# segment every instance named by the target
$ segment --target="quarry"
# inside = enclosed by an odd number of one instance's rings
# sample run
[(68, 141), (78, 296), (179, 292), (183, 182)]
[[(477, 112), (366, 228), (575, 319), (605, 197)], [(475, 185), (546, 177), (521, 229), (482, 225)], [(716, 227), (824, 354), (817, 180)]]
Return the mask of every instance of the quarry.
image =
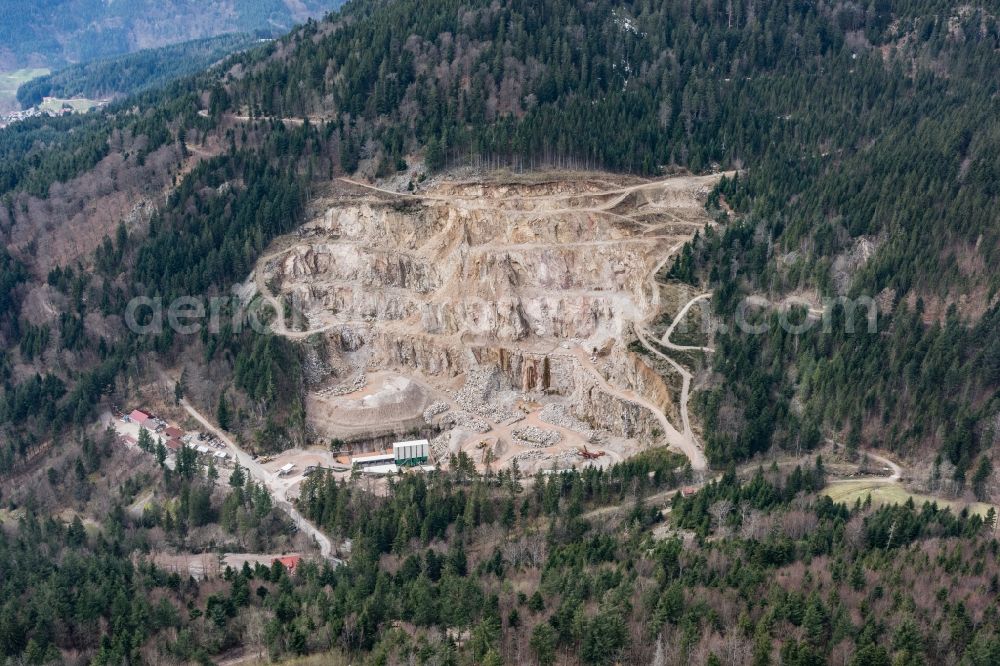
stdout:
[(692, 370), (669, 355), (670, 326), (684, 315), (685, 291), (662, 277), (677, 250), (710, 221), (703, 203), (721, 174), (649, 180), (603, 174), (548, 175), (463, 179), (442, 177), (401, 192), (342, 178), (313, 202), (309, 221), (271, 246), (242, 289), (245, 298), (268, 304), (279, 314), (271, 323), (273, 333), (296, 339), (306, 348), (307, 423), (316, 443), (347, 452), (384, 449), (400, 439), (429, 438), (432, 462), (447, 464), (450, 457), (464, 451), (482, 471), (515, 465), (523, 472), (615, 463), (650, 447), (668, 446), (686, 455), (697, 472), (706, 469), (705, 458), (686, 411)]

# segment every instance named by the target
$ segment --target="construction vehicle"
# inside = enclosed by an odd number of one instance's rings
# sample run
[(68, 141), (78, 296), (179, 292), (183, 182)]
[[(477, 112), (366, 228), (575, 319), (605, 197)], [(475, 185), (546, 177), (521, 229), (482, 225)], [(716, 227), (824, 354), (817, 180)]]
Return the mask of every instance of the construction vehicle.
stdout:
[(578, 455), (583, 458), (590, 460), (597, 459), (605, 455), (605, 452), (600, 450), (590, 451), (585, 445), (577, 451)]

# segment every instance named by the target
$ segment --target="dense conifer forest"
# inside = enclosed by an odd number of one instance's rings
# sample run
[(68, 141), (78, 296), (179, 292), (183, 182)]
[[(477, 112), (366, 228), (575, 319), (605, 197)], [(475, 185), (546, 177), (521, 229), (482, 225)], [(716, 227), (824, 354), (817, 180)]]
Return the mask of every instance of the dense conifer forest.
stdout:
[[(95, 663), (148, 663), (153, 658), (208, 663), (236, 648), (280, 659), (323, 651), (332, 659), (362, 654), (366, 663), (570, 663), (911, 664), (951, 662), (985, 666), (1000, 658), (996, 600), (998, 587), (997, 544), (988, 521), (929, 505), (874, 508), (862, 502), (850, 507), (811, 495), (826, 482), (822, 460), (786, 474), (761, 468), (743, 480), (726, 473), (689, 499), (675, 492), (670, 506), (674, 528), (660, 536), (661, 511), (645, 507), (644, 496), (682, 484), (675, 456), (644, 456), (611, 468), (522, 479), (516, 472), (475, 479), (469, 459), (452, 461), (451, 471), (427, 479), (412, 475), (393, 483), (384, 499), (319, 474), (305, 486), (299, 507), (334, 536), (353, 540), (350, 562), (336, 569), (305, 562), (292, 574), (278, 564), (226, 570), (221, 580), (200, 582), (169, 573), (143, 558), (150, 544), (165, 537), (194, 546), (205, 533), (266, 548), (284, 528), (264, 491), (238, 473), (226, 488), (211, 489), (212, 470), (186, 466), (183, 452), (176, 471), (144, 461), (137, 470), (145, 477), (125, 485), (98, 527), (75, 518), (67, 524), (40, 516), (37, 500), (18, 509), (17, 530), (0, 532), (3, 603), (0, 609), (0, 653), (46, 664), (68, 654), (86, 655)], [(83, 441), (75, 457), (53, 466), (48, 478), (56, 492), (91, 497), (117, 461), (108, 442)], [(138, 516), (124, 510), (138, 486), (160, 476), (162, 499)], [(137, 564), (123, 556), (138, 552)]]
[[(24, 122), (0, 132), (0, 229), (9, 247), (0, 254), (0, 475), (20, 473), (41, 447), (52, 446), (52, 496), (5, 501), (0, 538), (0, 654), (27, 663), (138, 663), (158, 658), (207, 663), (242, 647), (279, 659), (319, 652), (354, 663), (496, 664), (509, 663), (993, 664), (1000, 662), (996, 514), (956, 513), (943, 506), (838, 504), (818, 494), (827, 476), (821, 457), (795, 470), (736, 470), (736, 464), (770, 449), (807, 453), (830, 439), (853, 451), (876, 445), (904, 457), (931, 456), (958, 488), (975, 487), (1000, 445), (1000, 228), (997, 217), (1000, 135), (995, 99), (1000, 87), (1000, 9), (994, 3), (900, 2), (691, 2), (356, 0), (329, 21), (310, 22), (268, 47), (234, 55), (222, 66), (116, 102), (99, 114)], [(455, 459), (447, 472), (395, 481), (383, 497), (317, 474), (304, 487), (299, 509), (335, 539), (353, 542), (344, 567), (247, 568), (205, 585), (171, 576), (141, 557), (148, 538), (217, 549), (237, 538), (267, 548), (281, 535), (281, 517), (251, 484), (219, 488), (207, 469), (146, 464), (162, 498), (148, 516), (127, 514), (129, 482), (114, 475), (115, 454), (77, 434), (139, 369), (139, 359), (193, 355), (219, 371), (215, 409), (226, 429), (265, 450), (303, 441), (301, 347), (281, 338), (250, 338), (230, 329), (194, 336), (95, 335), (84, 322), (118, 313), (132, 296), (223, 294), (246, 275), (270, 240), (297, 227), (313, 194), (342, 174), (393, 175), (416, 157), (431, 171), (460, 167), (604, 169), (641, 175), (735, 169), (710, 195), (708, 208), (720, 224), (706, 229), (666, 268), (664, 277), (712, 291), (713, 315), (726, 322), (745, 296), (871, 299), (878, 304), (877, 329), (869, 332), (863, 312), (835, 305), (830, 332), (785, 333), (770, 310), (754, 311), (753, 322), (771, 322), (768, 335), (717, 332), (710, 381), (694, 398), (717, 477), (689, 498), (676, 492), (688, 479), (678, 458), (654, 453), (601, 472), (474, 477), (469, 460)], [(40, 272), (31, 247), (9, 240), (16, 221), (112, 156), (130, 165), (213, 141), (221, 148), (175, 180), (147, 226), (110, 232), (93, 256)], [(40, 284), (65, 304), (57, 326), (35, 326), (20, 314), (27, 295)], [(50, 517), (69, 497), (101, 517), (100, 529)], [(664, 514), (646, 504), (654, 494), (670, 502)]]

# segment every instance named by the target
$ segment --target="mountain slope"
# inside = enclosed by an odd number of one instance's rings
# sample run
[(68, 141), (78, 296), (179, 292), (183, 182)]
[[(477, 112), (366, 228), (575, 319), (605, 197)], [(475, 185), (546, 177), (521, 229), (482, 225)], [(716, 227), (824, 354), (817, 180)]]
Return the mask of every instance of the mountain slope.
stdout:
[[(1000, 661), (996, 512), (957, 510), (973, 496), (997, 503), (993, 466), (1000, 442), (1000, 325), (997, 211), (1000, 137), (993, 108), (1000, 83), (1000, 31), (995, 7), (936, 2), (636, 2), (391, 0), (353, 3), (333, 20), (307, 25), (259, 52), (239, 54), (219, 68), (112, 105), (93, 116), (33, 121), (0, 134), (0, 382), (0, 492), (0, 655), (36, 664), (63, 658), (97, 663), (223, 661), (257, 654), (377, 663), (994, 664)], [(352, 540), (348, 564), (304, 563), (291, 576), (279, 566), (247, 567), (197, 584), (154, 564), (157, 556), (314, 547), (287, 537), (266, 491), (237, 474), (227, 483), (179, 454), (176, 469), (90, 431), (98, 410), (157, 398), (168, 412), (181, 394), (247, 446), (279, 450), (308, 441), (302, 395), (314, 343), (252, 333), (231, 299), (221, 314), (232, 324), (194, 334), (130, 332), (122, 317), (132, 297), (223, 296), (248, 276), (274, 239), (297, 230), (305, 216), (327, 222), (316, 206), (339, 175), (381, 176), (403, 187), (441, 170), (462, 177), (474, 201), (481, 170), (600, 167), (644, 176), (716, 166), (740, 170), (708, 194), (712, 223), (657, 275), (702, 295), (716, 331), (684, 331), (667, 316), (656, 352), (711, 369), (692, 380), (710, 464), (730, 469), (696, 485), (676, 456), (656, 448), (605, 470), (590, 468), (522, 479), (507, 469), (481, 479), (468, 455), (457, 455), (435, 476), (405, 475), (378, 490), (321, 472), (303, 482), (299, 510), (338, 544)], [(823, 491), (833, 474), (902, 491), (894, 477), (870, 477), (862, 451), (890, 447), (910, 483), (941, 502), (835, 504)], [(877, 330), (838, 303), (840, 296), (878, 302)], [(831, 329), (787, 330), (811, 313), (830, 312)], [(741, 318), (770, 328), (760, 335), (731, 327)], [(163, 367), (199, 370), (167, 385)], [(405, 262), (393, 256), (380, 266), (405, 278)], [(767, 451), (775, 464), (738, 463)], [(388, 203), (395, 215), (412, 215), (404, 201)], [(787, 308), (759, 304), (800, 298)]]
[(191, 0), (108, 2), (101, 0), (45, 0), (27, 3), (16, 0), (3, 0), (0, 4), (0, 69), (17, 69), (24, 66), (57, 66), (226, 33), (259, 31), (267, 35), (277, 35), (310, 18), (317, 18), (343, 4), (340, 0), (303, 0), (299, 1), (267, 0), (195, 2)]
[[(838, 335), (804, 337), (806, 351), (789, 355), (787, 342), (757, 338), (723, 345), (715, 366), (729, 383), (702, 414), (712, 424), (720, 405), (738, 415), (733, 424), (756, 423), (738, 435), (719, 427), (718, 463), (778, 445), (816, 444), (822, 433), (873, 441), (879, 419), (894, 425), (886, 445), (915, 452), (943, 448), (945, 431), (972, 433), (946, 445), (960, 477), (994, 441), (996, 371), (991, 350), (1000, 273), (987, 269), (1000, 257), (1000, 237), (990, 211), (996, 210), (997, 131), (989, 110), (998, 85), (997, 19), (985, 9), (941, 19), (945, 5), (859, 10), (837, 4), (735, 4), (725, 7), (565, 2), (398, 2), (350, 4), (341, 20), (305, 26), (263, 53), (235, 57), (225, 77), (214, 74), (175, 86), (169, 96), (146, 95), (142, 120), (114, 108), (104, 119), (82, 120), (72, 134), (46, 134), (43, 123), (11, 137), (2, 188), (16, 192), (0, 219), (26, 249), (33, 235), (19, 233), (35, 210), (20, 189), (43, 199), (53, 182), (83, 178), (92, 165), (130, 152), (104, 136), (138, 133), (143, 156), (197, 136), (204, 146), (229, 146), (231, 151), (193, 172), (156, 218), (156, 242), (186, 250), (140, 260), (139, 285), (181, 293), (184, 276), (200, 289), (242, 276), (224, 269), (187, 271), (216, 261), (190, 245), (189, 229), (210, 228), (225, 237), (221, 221), (189, 214), (201, 186), (229, 181), (249, 164), (294, 164), (306, 190), (345, 170), (389, 176), (414, 154), (424, 153), (428, 165), (594, 166), (645, 173), (674, 168), (747, 167), (746, 174), (718, 192), (743, 222), (685, 257), (673, 275), (714, 288), (716, 311), (730, 318), (742, 295), (871, 296), (883, 303), (879, 332), (861, 341)], [(956, 326), (971, 332), (960, 353), (945, 382), (935, 370), (915, 389), (888, 398), (923, 362), (904, 353), (911, 312), (920, 310), (923, 349), (953, 303)], [(231, 266), (248, 267), (271, 233), (250, 222), (231, 238)], [(230, 190), (216, 203), (263, 198), (267, 192), (250, 187)], [(875, 249), (864, 262), (847, 261), (860, 244)], [(178, 99), (197, 99), (207, 116), (196, 116)], [(867, 394), (851, 391), (844, 383), (862, 375)], [(274, 118), (305, 116), (309, 124), (278, 123)], [(62, 143), (65, 157), (51, 151), (51, 142)], [(170, 164), (179, 154), (158, 153)], [(145, 251), (131, 243), (126, 255)]]
[[(791, 341), (780, 334), (735, 339), (716, 356), (716, 367), (727, 380), (705, 407), (718, 463), (777, 445), (814, 447), (821, 431), (914, 454), (942, 449), (959, 480), (998, 439), (995, 348), (1000, 273), (984, 269), (1000, 260), (1000, 237), (993, 219), (998, 135), (988, 110), (998, 88), (996, 13), (975, 9), (941, 18), (947, 7), (900, 6), (893, 14), (876, 7), (862, 13), (837, 4), (685, 9), (552, 2), (492, 4), (394, 2), (355, 10), (370, 15), (334, 29), (306, 28), (293, 48), (243, 75), (226, 93), (234, 107), (265, 115), (328, 118), (338, 125), (340, 161), (350, 169), (360, 162), (377, 174), (388, 174), (406, 153), (426, 144), (431, 164), (596, 165), (650, 173), (675, 164), (701, 170), (712, 163), (749, 166), (748, 174), (725, 192), (742, 218), (740, 253), (722, 253), (735, 236), (723, 235), (720, 249), (705, 248), (697, 281), (718, 290), (716, 311), (731, 318), (742, 294), (816, 293), (818, 297), (868, 296), (881, 302), (879, 331), (805, 335), (794, 353), (757, 352), (756, 348), (789, 350)], [(749, 427), (733, 437), (718, 425), (717, 409), (725, 401)], [(865, 242), (876, 248), (871, 257), (845, 273), (841, 259)], [(951, 305), (955, 308), (943, 337), (936, 325)], [(910, 352), (910, 346), (947, 350), (933, 356)], [(914, 309), (922, 320), (911, 332)]]
[(69, 66), (55, 73), (33, 79), (18, 88), (17, 99), (22, 108), (28, 108), (39, 104), (48, 96), (64, 99), (78, 97), (101, 99), (123, 96), (162, 86), (171, 80), (200, 72), (231, 53), (253, 47), (260, 41), (248, 34), (227, 34), (221, 36), (171, 45)]

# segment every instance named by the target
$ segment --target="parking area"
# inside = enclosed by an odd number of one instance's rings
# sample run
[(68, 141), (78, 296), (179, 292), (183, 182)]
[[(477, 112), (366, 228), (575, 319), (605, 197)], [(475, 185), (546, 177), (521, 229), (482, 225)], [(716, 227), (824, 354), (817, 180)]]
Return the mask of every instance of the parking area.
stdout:
[(350, 463), (349, 458), (335, 455), (330, 451), (318, 448), (306, 449), (295, 448), (287, 450), (272, 456), (264, 456), (257, 459), (263, 468), (273, 476), (272, 484), (284, 487), (286, 497), (291, 498), (297, 497), (300, 484), (308, 475), (319, 469), (326, 469), (332, 473), (346, 477), (350, 475)]

